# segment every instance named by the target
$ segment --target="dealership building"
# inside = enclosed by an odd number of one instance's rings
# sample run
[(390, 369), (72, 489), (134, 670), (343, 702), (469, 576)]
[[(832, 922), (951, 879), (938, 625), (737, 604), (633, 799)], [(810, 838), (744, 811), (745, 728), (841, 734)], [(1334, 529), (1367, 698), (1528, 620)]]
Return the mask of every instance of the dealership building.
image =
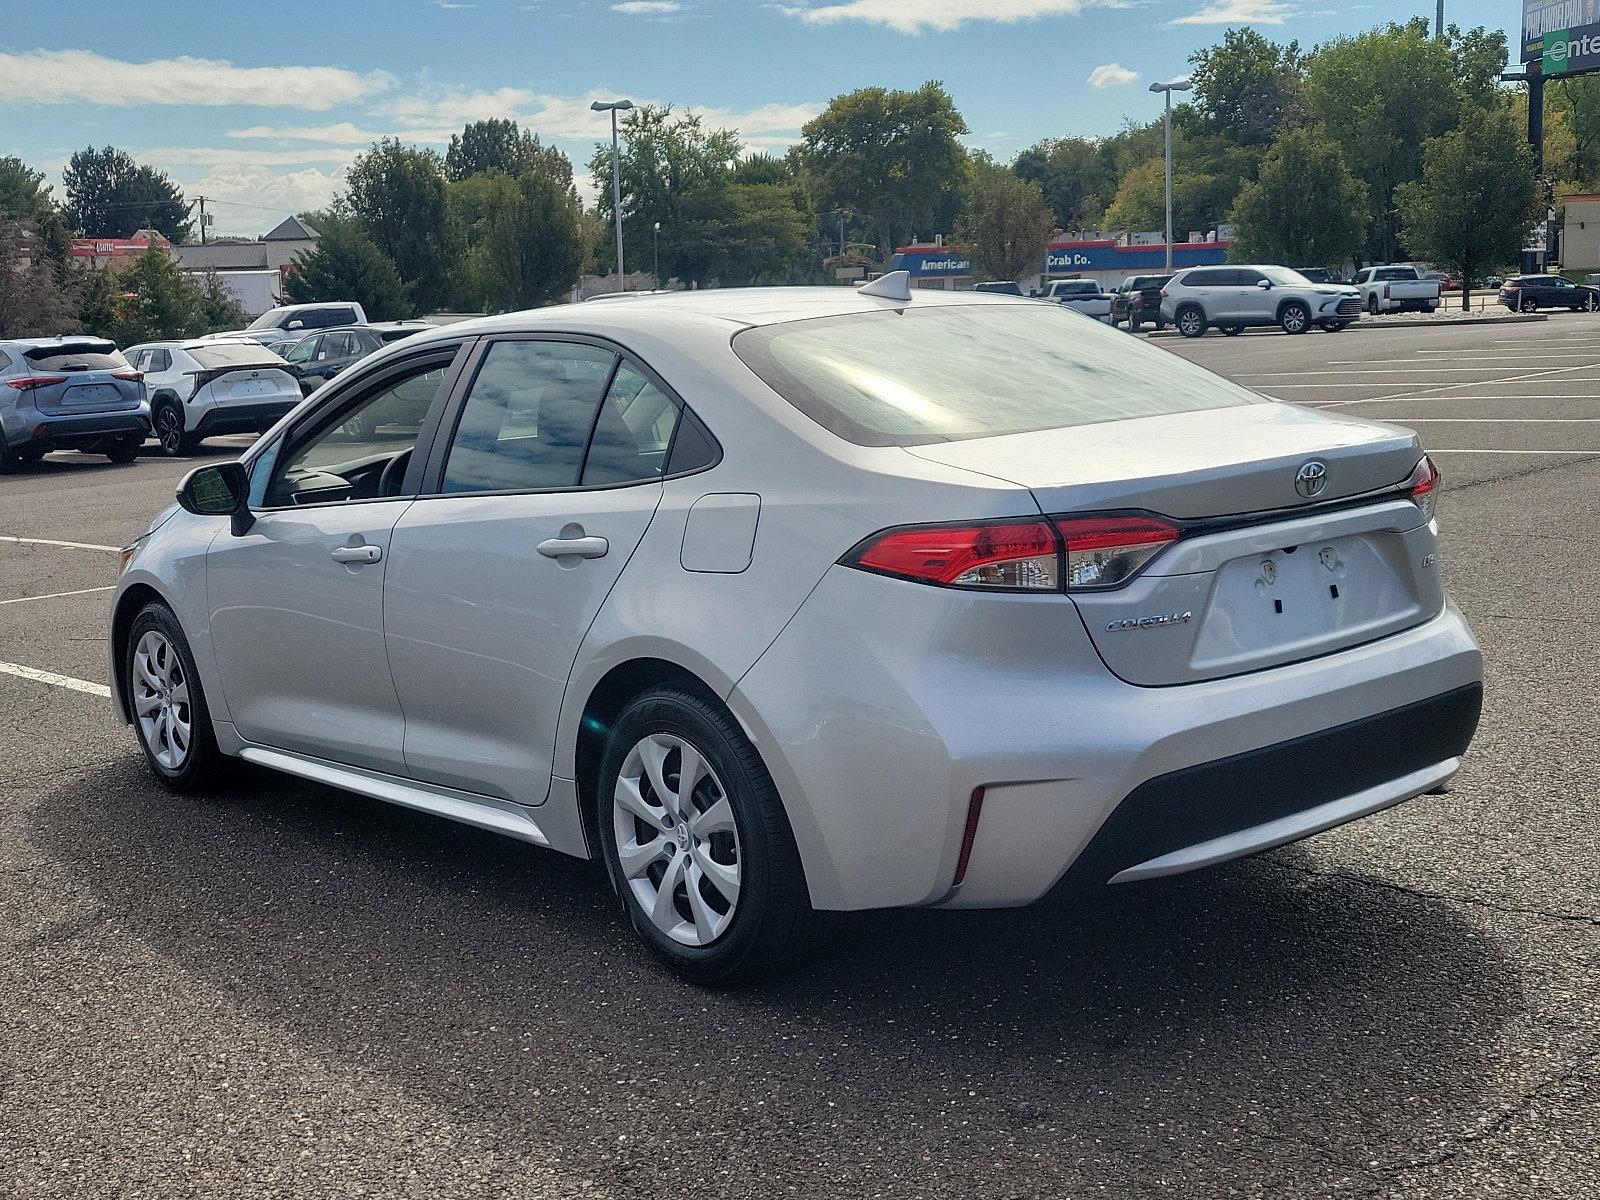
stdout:
[[(1057, 240), (1050, 244), (1038, 281), (1068, 277), (1094, 279), (1106, 289), (1114, 288), (1130, 275), (1162, 272), (1165, 268), (1165, 243), (1134, 242), (1128, 237), (1091, 240)], [(909, 270), (914, 286), (955, 291), (972, 286), (974, 279), (971, 258), (937, 238), (931, 243), (916, 243), (899, 248), (891, 260), (889, 270)], [(1173, 243), (1173, 269), (1223, 264), (1227, 259), (1230, 242), (1220, 240)]]

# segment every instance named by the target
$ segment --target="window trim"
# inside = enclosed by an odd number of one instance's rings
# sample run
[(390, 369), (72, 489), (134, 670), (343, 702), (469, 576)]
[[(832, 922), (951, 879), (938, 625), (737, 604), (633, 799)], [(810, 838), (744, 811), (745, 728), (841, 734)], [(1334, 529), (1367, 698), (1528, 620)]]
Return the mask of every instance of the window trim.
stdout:
[[(702, 417), (694, 415), (715, 449), (711, 461), (689, 470), (663, 473), (653, 478), (601, 484), (578, 484), (552, 488), (524, 488), (445, 492), (441, 490), (445, 465), (469, 394), (491, 346), (502, 342), (537, 341), (585, 345), (611, 352), (616, 356), (601, 399), (602, 407), (622, 363), (632, 366), (676, 406), (679, 414), (662, 466), (670, 465), (686, 413), (695, 410), (647, 363), (618, 342), (595, 334), (544, 331), (506, 332), (480, 338), (464, 357), (429, 452), (415, 501), (504, 496), (537, 495), (609, 491), (660, 484), (713, 469), (723, 460), (723, 445)], [(577, 474), (580, 482), (601, 410), (597, 405)]]
[(266, 506), (251, 510), (256, 513), (294, 512), (414, 499), (423, 474), (420, 460), (427, 460), (436, 439), (442, 414), (448, 409), (460, 382), (461, 369), (475, 343), (470, 339), (418, 347), (416, 352), (384, 362), (347, 380), (341, 376), (338, 389), (274, 439), (260, 439), (241, 460), (248, 473), (253, 473), (256, 464), (269, 447), (277, 447), (272, 471), (310, 437), (320, 434), (354, 403), (366, 397), (373, 388), (385, 386), (429, 360), (440, 359), (446, 373), (424, 419), (398, 496), (326, 501), (308, 504)]

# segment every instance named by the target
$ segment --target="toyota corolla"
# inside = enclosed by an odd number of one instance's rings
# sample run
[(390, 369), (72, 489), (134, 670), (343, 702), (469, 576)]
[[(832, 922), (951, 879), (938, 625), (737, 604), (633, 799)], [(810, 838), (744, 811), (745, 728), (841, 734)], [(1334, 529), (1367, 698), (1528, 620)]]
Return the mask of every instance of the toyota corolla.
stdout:
[(416, 335), (367, 359), (303, 404), (235, 462), (200, 467), (125, 557), (109, 635), (115, 701), (159, 780), (177, 790), (205, 789), (234, 758), (603, 862), (633, 928), (670, 967), (700, 982), (729, 982), (779, 968), (803, 952), (817, 911), (900, 906), (1016, 906), (1076, 885), (1121, 887), (1279, 846), (1443, 787), (1460, 766), (1480, 714), (1481, 655), (1442, 583), (1435, 517), (1440, 478), (1411, 430), (1273, 401), (1058, 307), (991, 294), (911, 292), (898, 274), (860, 289), (731, 290), (626, 298), (484, 319)]

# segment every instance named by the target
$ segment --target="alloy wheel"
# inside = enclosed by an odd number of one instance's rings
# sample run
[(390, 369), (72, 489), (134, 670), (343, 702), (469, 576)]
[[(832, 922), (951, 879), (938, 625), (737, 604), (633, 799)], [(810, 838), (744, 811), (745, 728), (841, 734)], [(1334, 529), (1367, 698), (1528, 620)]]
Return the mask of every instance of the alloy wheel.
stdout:
[(180, 414), (169, 404), (164, 404), (156, 413), (154, 422), (157, 436), (164, 453), (171, 455), (177, 455), (182, 447), (183, 427)]
[(141, 638), (135, 651), (132, 687), (134, 710), (144, 742), (158, 764), (170, 771), (180, 771), (189, 755), (192, 743), (192, 712), (188, 681), (180, 655), (169, 639), (156, 630), (149, 630)]
[(1179, 324), (1180, 332), (1189, 337), (1197, 336), (1203, 330), (1203, 319), (1199, 313), (1194, 310), (1190, 309), (1184, 311), (1179, 318)]
[(1282, 328), (1289, 333), (1303, 333), (1307, 327), (1309, 318), (1305, 310), (1297, 305), (1290, 305), (1284, 310), (1281, 320)]
[(642, 738), (626, 755), (614, 790), (613, 819), (618, 864), (625, 882), (648, 919), (666, 936), (687, 946), (708, 946), (726, 931), (735, 914), (742, 885), (742, 857), (739, 837), (728, 795), (717, 774), (700, 750), (681, 737), (659, 732)]

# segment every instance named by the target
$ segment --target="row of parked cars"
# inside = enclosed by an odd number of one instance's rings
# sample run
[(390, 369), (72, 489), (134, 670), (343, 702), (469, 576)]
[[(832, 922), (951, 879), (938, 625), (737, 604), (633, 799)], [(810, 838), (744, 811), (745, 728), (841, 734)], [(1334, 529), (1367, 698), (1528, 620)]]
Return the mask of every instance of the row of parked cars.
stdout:
[(205, 437), (265, 431), (318, 387), (387, 343), (431, 327), (422, 321), (369, 323), (359, 304), (288, 305), (268, 311), (244, 330), (198, 338), (145, 343), (122, 350), (109, 340), (80, 334), (0, 343), (0, 471), (13, 462), (37, 461), (52, 450), (70, 449), (103, 454), (117, 462), (132, 462), (149, 436), (156, 439), (163, 455), (189, 454)]

